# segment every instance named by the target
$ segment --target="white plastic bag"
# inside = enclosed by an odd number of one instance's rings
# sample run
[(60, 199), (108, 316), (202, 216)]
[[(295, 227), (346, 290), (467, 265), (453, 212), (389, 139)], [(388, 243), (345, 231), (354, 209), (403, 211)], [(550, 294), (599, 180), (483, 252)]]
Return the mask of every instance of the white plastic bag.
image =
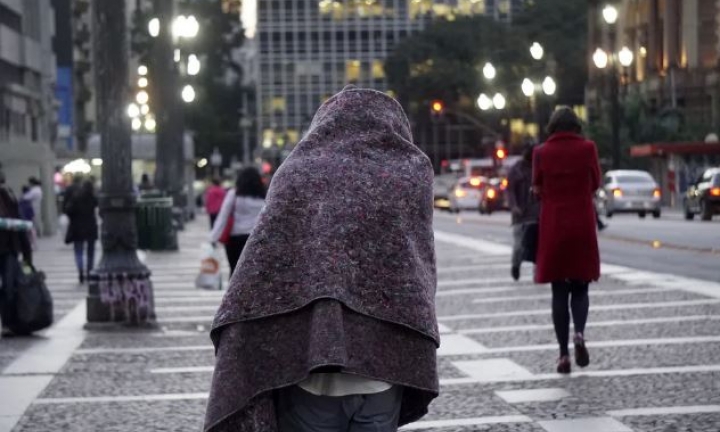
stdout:
[(196, 288), (210, 290), (222, 290), (222, 276), (220, 268), (220, 256), (219, 251), (210, 244), (203, 244), (201, 251), (202, 250), (200, 271), (195, 282)]

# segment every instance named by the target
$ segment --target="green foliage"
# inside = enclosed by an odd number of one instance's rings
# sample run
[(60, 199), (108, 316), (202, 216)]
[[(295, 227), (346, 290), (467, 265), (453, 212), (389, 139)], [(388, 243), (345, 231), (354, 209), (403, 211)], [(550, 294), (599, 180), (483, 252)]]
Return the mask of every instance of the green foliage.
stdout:
[[(440, 98), (451, 104), (473, 104), (479, 93), (485, 92), (491, 95), (500, 91), (510, 98), (517, 97), (520, 92), (520, 84), (532, 62), (524, 40), (509, 27), (482, 16), (461, 18), (453, 21), (439, 21), (430, 26), (427, 30), (411, 37), (400, 43), (393, 54), (387, 59), (385, 68), (391, 88), (396, 91), (400, 99), (408, 105), (423, 104), (432, 99)], [(486, 62), (491, 62), (497, 70), (497, 76), (491, 83), (484, 79), (482, 69)], [(519, 45), (526, 49), (518, 50)]]
[[(527, 9), (515, 19), (511, 26), (483, 16), (464, 17), (451, 21), (437, 21), (424, 31), (414, 35), (399, 44), (386, 62), (386, 71), (390, 85), (406, 106), (423, 106), (430, 100), (439, 98), (469, 110), (480, 92), (492, 93), (503, 92), (508, 98), (509, 107), (525, 108), (527, 102), (519, 87), (526, 76), (538, 82), (546, 75), (552, 75), (558, 84), (557, 102), (563, 104), (583, 104), (587, 74), (586, 36), (587, 16), (587, 3), (582, 1), (545, 0), (528, 3)], [(545, 49), (545, 58), (539, 63), (530, 57), (529, 48), (533, 42), (540, 42)], [(482, 67), (489, 60), (497, 69), (497, 78), (490, 83), (482, 77)]]

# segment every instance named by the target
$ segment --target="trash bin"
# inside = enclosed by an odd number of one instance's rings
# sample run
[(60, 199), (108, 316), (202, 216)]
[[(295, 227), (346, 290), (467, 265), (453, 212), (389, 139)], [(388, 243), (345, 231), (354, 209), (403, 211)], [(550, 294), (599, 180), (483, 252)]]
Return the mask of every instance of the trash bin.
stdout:
[(138, 249), (155, 251), (178, 250), (177, 232), (173, 219), (173, 200), (169, 197), (151, 197), (143, 196), (137, 201), (136, 216), (138, 239)]

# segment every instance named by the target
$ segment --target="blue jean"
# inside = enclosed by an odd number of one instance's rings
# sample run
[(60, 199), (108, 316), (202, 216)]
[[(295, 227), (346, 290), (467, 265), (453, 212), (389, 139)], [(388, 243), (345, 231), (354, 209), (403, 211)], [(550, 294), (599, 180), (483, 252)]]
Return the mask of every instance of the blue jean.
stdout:
[(84, 261), (84, 257), (85, 247), (87, 250), (87, 270), (88, 274), (93, 269), (94, 265), (95, 245), (95, 241), (74, 241), (74, 250), (77, 269), (81, 273), (85, 271)]

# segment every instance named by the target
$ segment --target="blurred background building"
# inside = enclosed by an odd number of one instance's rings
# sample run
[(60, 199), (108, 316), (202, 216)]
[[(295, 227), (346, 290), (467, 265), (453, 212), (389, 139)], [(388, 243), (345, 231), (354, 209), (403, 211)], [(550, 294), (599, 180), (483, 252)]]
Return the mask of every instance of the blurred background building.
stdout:
[[(55, 158), (53, 146), (56, 138), (57, 127), (56, 104), (54, 93), (56, 77), (56, 63), (52, 45), (55, 34), (54, 12), (49, 0), (0, 0), (0, 161), (8, 178), (8, 184), (17, 192), (30, 176), (36, 177), (42, 182), (45, 196), (53, 197), (53, 178)], [(55, 229), (55, 199), (44, 199), (42, 211), (43, 233), (50, 233)]]

